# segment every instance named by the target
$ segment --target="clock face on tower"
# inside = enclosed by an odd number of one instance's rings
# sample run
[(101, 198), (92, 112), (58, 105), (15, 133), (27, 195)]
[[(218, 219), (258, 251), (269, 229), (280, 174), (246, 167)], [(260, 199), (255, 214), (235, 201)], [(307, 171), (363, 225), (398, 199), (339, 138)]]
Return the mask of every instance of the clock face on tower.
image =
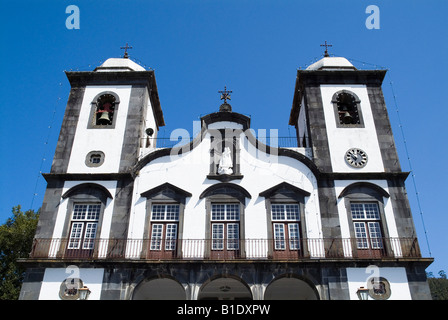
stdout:
[(362, 150), (358, 148), (351, 148), (346, 152), (345, 157), (346, 162), (351, 166), (355, 168), (360, 168), (364, 167), (367, 163), (368, 158), (366, 153)]

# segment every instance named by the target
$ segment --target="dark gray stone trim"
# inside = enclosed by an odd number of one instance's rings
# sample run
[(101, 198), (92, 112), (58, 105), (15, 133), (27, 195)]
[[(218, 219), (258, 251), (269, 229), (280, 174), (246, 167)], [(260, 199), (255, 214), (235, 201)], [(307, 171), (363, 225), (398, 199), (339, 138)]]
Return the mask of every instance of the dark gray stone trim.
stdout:
[(327, 131), (327, 125), (325, 121), (320, 86), (316, 85), (317, 86), (309, 86), (305, 88), (305, 103), (307, 107), (307, 122), (309, 126), (309, 138), (310, 146), (313, 151), (313, 161), (321, 173), (322, 172), (333, 172), (331, 161)]
[(51, 169), (51, 173), (63, 173), (67, 172), (68, 165), (70, 158), (75, 135), (78, 124), (79, 116), (82, 103), (85, 91), (85, 87), (72, 87), (68, 100), (56, 148)]
[(103, 194), (104, 195), (100, 198), (106, 197), (107, 198), (113, 199), (113, 198), (109, 191), (103, 186), (98, 184), (92, 183), (85, 183), (74, 186), (63, 194), (61, 198), (65, 199), (81, 192), (82, 193), (91, 194), (99, 192)]
[(277, 193), (282, 191), (282, 189), (291, 191), (296, 194), (302, 197), (306, 197), (310, 196), (310, 193), (286, 182), (283, 182), (279, 184), (264, 191), (259, 193), (259, 195), (263, 197), (268, 198)]
[[(132, 199), (134, 184), (134, 180), (131, 178), (124, 178), (117, 181), (117, 187), (115, 196), (114, 205), (109, 238), (114, 239), (112, 238), (126, 239), (129, 225), (129, 221), (132, 203)], [(118, 249), (118, 251), (123, 254), (124, 254), (123, 250), (126, 248), (110, 248), (111, 252), (116, 253)]]
[(228, 194), (240, 200), (240, 202), (245, 203), (245, 198), (249, 198), (250, 199), (252, 198), (250, 194), (247, 190), (240, 186), (236, 184), (230, 183), (219, 183), (211, 186), (204, 190), (199, 197), (199, 199), (202, 199), (217, 194)]
[(321, 214), (322, 236), (324, 238), (341, 238), (340, 220), (337, 205), (337, 198), (335, 193), (335, 189), (334, 180), (328, 179), (318, 179), (318, 190), (319, 206)]
[(59, 174), (47, 173), (43, 173), (42, 175), (47, 182), (58, 180), (65, 181), (75, 181), (73, 180), (85, 181), (92, 180), (90, 181), (99, 180), (117, 180), (131, 178), (135, 177), (130, 173), (127, 172), (123, 173), (100, 173), (96, 174), (84, 173), (72, 173), (74, 174), (68, 173)]
[(185, 203), (185, 198), (189, 197), (193, 197), (191, 193), (173, 185), (169, 183), (165, 183), (156, 187), (141, 193), (141, 196), (147, 198), (151, 198), (160, 193), (171, 193), (177, 196), (176, 197), (175, 199), (179, 201), (179, 200), (183, 199), (183, 203)]
[(405, 180), (397, 178), (394, 179), (392, 178), (387, 180), (390, 197), (395, 219), (399, 238), (400, 237), (407, 238), (412, 238), (417, 237), (413, 219), (405, 185)]
[(64, 182), (63, 180), (55, 179), (56, 180), (47, 181), (47, 186), (44, 197), (40, 212), (39, 219), (35, 235), (35, 238), (52, 238), (56, 220), (57, 216), (58, 209), (61, 199)]
[(372, 112), (380, 150), (382, 157), (385, 172), (400, 172), (401, 168), (395, 144), (392, 130), (382, 90), (380, 86), (367, 85), (367, 90)]
[(356, 192), (361, 189), (372, 189), (382, 197), (384, 197), (389, 198), (390, 196), (384, 189), (375, 184), (367, 182), (358, 182), (349, 185), (342, 191), (338, 197), (339, 199), (344, 197), (348, 195), (353, 192)]
[(24, 279), (22, 285), (19, 297), (19, 300), (38, 300), (41, 289), (44, 276), (45, 272), (45, 268), (37, 267), (32, 268), (27, 268)]
[(146, 110), (148, 97), (148, 92), (146, 87), (133, 85), (131, 91), (126, 121), (124, 137), (121, 149), (121, 156), (119, 168), (119, 172), (128, 172), (137, 162), (140, 145), (140, 139), (144, 129), (143, 127), (143, 115), (146, 114)]

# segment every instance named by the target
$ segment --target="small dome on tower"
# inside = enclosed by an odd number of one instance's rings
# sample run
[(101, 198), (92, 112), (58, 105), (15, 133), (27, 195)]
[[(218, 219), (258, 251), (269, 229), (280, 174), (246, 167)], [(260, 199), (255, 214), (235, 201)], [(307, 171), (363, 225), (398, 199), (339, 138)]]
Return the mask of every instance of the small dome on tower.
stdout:
[(327, 56), (307, 67), (306, 70), (357, 70), (346, 58), (342, 57), (331, 57)]
[(100, 66), (93, 71), (104, 72), (126, 71), (145, 71), (145, 68), (144, 68), (128, 58), (109, 58)]

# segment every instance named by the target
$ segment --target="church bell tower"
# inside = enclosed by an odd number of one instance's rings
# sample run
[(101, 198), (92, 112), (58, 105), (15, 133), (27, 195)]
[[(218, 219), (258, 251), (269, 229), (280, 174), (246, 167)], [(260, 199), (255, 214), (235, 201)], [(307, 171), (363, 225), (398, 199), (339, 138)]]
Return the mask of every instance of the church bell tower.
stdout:
[[(48, 184), (42, 208), (41, 218), (38, 228), (37, 237), (47, 238), (68, 236), (67, 232), (74, 233), (76, 229), (65, 228), (63, 232), (57, 231), (58, 217), (64, 216), (69, 217), (74, 209), (78, 208), (76, 203), (84, 203), (88, 200), (101, 202), (99, 211), (101, 216), (109, 214), (111, 228), (102, 228), (100, 224), (95, 227), (98, 236), (121, 237), (126, 233), (133, 183), (132, 169), (140, 158), (154, 148), (159, 127), (165, 125), (157, 88), (154, 71), (145, 69), (130, 59), (126, 52), (124, 58), (111, 58), (92, 71), (66, 72), (71, 88), (50, 173), (44, 174)], [(67, 199), (77, 193), (79, 199), (74, 203), (60, 203), (61, 199)], [(68, 220), (61, 223), (61, 225), (70, 224)]]
[[(381, 85), (386, 74), (386, 70), (358, 70), (344, 57), (331, 57), (326, 50), (324, 57), (305, 69), (297, 71), (295, 89), (289, 124), (296, 127), (299, 147), (310, 148), (312, 155), (312, 159), (320, 171), (319, 187), (320, 207), (322, 215), (324, 236), (334, 238), (359, 237), (377, 232), (375, 236), (408, 238), (417, 236), (415, 231), (404, 183), (409, 173), (401, 170)], [(362, 204), (363, 210), (374, 203), (379, 213), (377, 225), (368, 220), (362, 224), (357, 222), (356, 209)], [(347, 229), (340, 226), (341, 212), (353, 212), (348, 217), (351, 227)], [(396, 227), (397, 232), (389, 232)], [(379, 187), (387, 192), (379, 191)]]

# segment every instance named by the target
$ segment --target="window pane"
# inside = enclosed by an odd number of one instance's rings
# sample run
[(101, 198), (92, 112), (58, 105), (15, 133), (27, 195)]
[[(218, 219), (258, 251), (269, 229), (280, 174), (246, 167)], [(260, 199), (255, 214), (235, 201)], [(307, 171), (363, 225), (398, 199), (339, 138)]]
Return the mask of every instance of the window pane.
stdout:
[(168, 220), (177, 221), (179, 218), (179, 205), (167, 205), (166, 208), (166, 220)]
[(161, 224), (154, 224), (152, 225), (151, 242), (150, 249), (153, 250), (160, 250), (161, 248), (162, 239), (163, 233), (163, 225)]
[(83, 223), (74, 223), (73, 222), (72, 227), (70, 234), (70, 238), (68, 246), (69, 249), (78, 249), (80, 245), (80, 241), (82, 233), (83, 227)]
[(288, 223), (289, 242), (290, 251), (291, 250), (299, 250), (300, 248), (300, 244), (299, 240), (300, 240), (299, 228), (299, 224), (297, 223), (290, 223), (289, 225)]
[(286, 206), (285, 204), (286, 218), (288, 220), (300, 220), (299, 210), (299, 206), (296, 204), (287, 204)]
[(367, 235), (366, 227), (364, 222), (355, 222), (354, 225), (355, 231), (355, 235), (357, 239), (357, 248), (360, 249), (364, 249), (368, 248)]
[(272, 220), (285, 220), (285, 217), (284, 206), (280, 204), (272, 204), (271, 208), (271, 212)]
[(88, 220), (99, 220), (100, 210), (101, 206), (100, 204), (96, 204), (94, 205), (88, 205), (87, 217), (85, 218)]
[(274, 239), (275, 249), (278, 250), (285, 250), (285, 235), (284, 224), (274, 223)]
[(152, 215), (151, 219), (154, 220), (164, 220), (165, 218), (165, 205), (153, 205), (152, 208)]
[(222, 224), (212, 224), (212, 250), (223, 250), (224, 247), (223, 243), (224, 235), (224, 225)]
[(166, 235), (165, 246), (165, 250), (175, 250), (176, 246), (177, 232), (177, 224), (167, 224), (166, 227)]
[(363, 204), (359, 203), (351, 203), (351, 207), (352, 219), (364, 219), (364, 211)]
[(96, 234), (97, 227), (97, 223), (87, 223), (86, 225), (86, 229), (84, 237), (83, 249), (93, 249), (94, 247), (94, 241)]
[(379, 214), (378, 205), (375, 203), (365, 203), (364, 206), (365, 211), (366, 219), (370, 219), (379, 220), (380, 218)]
[(88, 205), (84, 204), (76, 204), (74, 205), (73, 214), (73, 220), (80, 220), (85, 219)]
[(212, 204), (212, 215), (211, 220), (225, 220), (225, 205), (223, 204)]
[(372, 248), (375, 249), (382, 249), (383, 247), (381, 229), (380, 231), (380, 226), (379, 222), (369, 222), (368, 224), (369, 232), (371, 243)]
[(227, 245), (227, 249), (230, 250), (238, 250), (239, 248), (239, 224), (233, 223), (231, 224), (227, 224), (227, 240), (228, 238)]
[(237, 204), (227, 204), (226, 207), (226, 219), (229, 220), (238, 220), (240, 219), (239, 214), (239, 205)]

